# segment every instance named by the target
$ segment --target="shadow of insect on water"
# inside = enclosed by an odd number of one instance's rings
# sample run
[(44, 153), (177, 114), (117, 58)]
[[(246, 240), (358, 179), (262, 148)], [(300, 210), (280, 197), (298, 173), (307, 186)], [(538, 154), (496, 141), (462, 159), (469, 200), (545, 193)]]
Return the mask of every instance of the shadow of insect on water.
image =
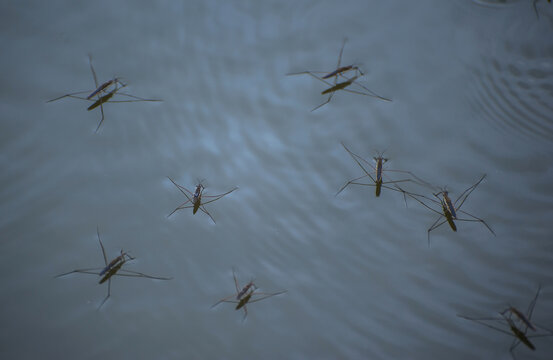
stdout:
[[(539, 14), (538, 10), (537, 5), (538, 0), (534, 0), (533, 3), (533, 7), (537, 18), (539, 21)], [(547, 0), (548, 3), (551, 3), (551, 0)]]

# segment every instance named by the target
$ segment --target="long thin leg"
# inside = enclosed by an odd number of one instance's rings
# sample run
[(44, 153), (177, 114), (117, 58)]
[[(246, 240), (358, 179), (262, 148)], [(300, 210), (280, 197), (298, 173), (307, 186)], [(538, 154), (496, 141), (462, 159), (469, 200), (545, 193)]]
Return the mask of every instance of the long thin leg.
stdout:
[(489, 318), (476, 318), (468, 317), (463, 315), (457, 314), (457, 316), (467, 320), (473, 321), (479, 324), (495, 330), (501, 332), (510, 336), (514, 336), (512, 333), (505, 330), (489, 324), (484, 321), (504, 321), (503, 319)]
[[(352, 81), (353, 78), (349, 78), (341, 74), (338, 75), (347, 81), (350, 81), (350, 84), (346, 85), (349, 86), (355, 83), (358, 86), (366, 91), (367, 91), (367, 93), (355, 90), (347, 89), (345, 87), (338, 90), (335, 91), (337, 91), (341, 90), (347, 92), (355, 94), (373, 97), (378, 98), (382, 100), (388, 101), (392, 101), (391, 99), (383, 97), (375, 93), (371, 90), (362, 85), (355, 81)], [(306, 72), (308, 73), (319, 80), (323, 82), (329, 86), (332, 87), (336, 85), (336, 81), (333, 85), (327, 82), (323, 79), (310, 72)]]
[(362, 95), (364, 95), (377, 98), (382, 100), (391, 102), (393, 100), (377, 94), (373, 91), (364, 86), (357, 82), (355, 82), (356, 85), (364, 89), (367, 93), (358, 92), (354, 90), (348, 89), (344, 89), (344, 91)]
[(262, 297), (254, 299), (249, 301), (249, 303), (254, 303), (265, 299), (270, 297), (282, 294), (287, 292), (287, 290), (283, 290), (273, 293), (267, 293), (257, 292), (253, 295), (263, 295)]
[[(406, 208), (408, 207), (407, 205), (405, 191), (400, 188), (396, 185), (397, 188), (394, 188), (388, 186), (382, 185), (381, 184), (382, 188), (402, 193), (403, 195)], [(335, 196), (339, 194), (346, 186), (351, 185), (370, 186), (378, 186), (375, 184), (370, 184), (355, 182), (354, 179), (345, 184)], [(402, 190), (400, 190), (396, 189), (398, 188)]]
[(200, 210), (209, 216), (214, 223), (215, 225), (216, 223), (213, 217), (212, 216), (203, 205), (200, 205)]
[(234, 268), (232, 271), (233, 275), (233, 279), (235, 284), (235, 288), (237, 292), (237, 295), (240, 291), (240, 288), (236, 277), (235, 275)]
[(404, 198), (404, 202), (406, 206), (407, 209), (408, 207), (408, 206), (406, 198), (406, 191), (405, 191), (399, 187), (395, 182), (394, 185), (395, 188), (394, 188), (384, 185), (382, 185), (382, 187), (387, 189), (402, 193), (402, 194)]
[(92, 63), (92, 55), (90, 54), (88, 54), (89, 59), (89, 63), (92, 74), (94, 79), (96, 89), (97, 87), (98, 89), (98, 82), (95, 70), (94, 69)]
[(234, 294), (232, 295), (230, 295), (220, 300), (211, 306), (211, 308), (212, 308), (218, 305), (223, 302), (228, 302), (228, 300), (233, 298), (237, 295)]
[(435, 213), (443, 217), (443, 213), (432, 208), (421, 200), (418, 198), (421, 197), (431, 201), (439, 204), (438, 202), (423, 195), (420, 195), (408, 192), (402, 189), (399, 186), (395, 185), (403, 192), (413, 199), (418, 202), (425, 207)]
[(126, 96), (135, 99), (133, 100), (119, 100), (109, 101), (113, 103), (132, 102), (160, 102), (164, 100), (158, 99), (149, 99), (143, 98), (129, 94), (120, 92), (117, 92), (118, 95)]
[(135, 277), (142, 277), (151, 279), (162, 280), (170, 280), (173, 278), (169, 277), (161, 277), (148, 275), (140, 272), (125, 269), (121, 269), (118, 273), (114, 274), (114, 276)]
[[(263, 295), (262, 297), (253, 299), (249, 301), (248, 302), (248, 303), (252, 303), (260, 301), (270, 297), (282, 294), (287, 292), (287, 290), (283, 290), (273, 293), (254, 292), (253, 296)], [(230, 295), (222, 299), (214, 305), (211, 307), (213, 307), (217, 305), (222, 302), (225, 302), (237, 304), (241, 301), (235, 299), (236, 295)]]
[(508, 307), (508, 308), (500, 312), (501, 315), (505, 318), (506, 318), (506, 313), (509, 313), (509, 318), (510, 320), (514, 314), (518, 320), (526, 326), (526, 328), (530, 328), (531, 330), (536, 331), (536, 329), (526, 316), (526, 315), (521, 313), (515, 308), (511, 306)]
[(373, 166), (364, 159), (358, 155), (354, 153), (347, 148), (344, 143), (341, 143), (344, 148), (350, 155), (358, 165), (365, 173), (371, 180), (374, 183), (376, 183), (375, 179), (370, 175), (370, 174), (360, 162), (359, 159), (361, 159), (371, 166)]
[[(292, 73), (287, 73), (286, 76), (304, 75), (308, 74), (306, 75), (312, 74), (316, 76), (318, 76), (314, 74), (321, 74), (321, 75), (329, 73), (326, 71), (312, 71), (306, 70), (308, 71), (304, 71)], [(322, 77), (321, 78), (322, 80)]]
[(548, 337), (553, 336), (553, 330), (550, 329), (541, 325), (534, 323), (533, 325), (537, 328), (538, 328), (548, 333), (544, 334), (537, 334), (529, 336), (527, 337), (531, 338), (544, 337)]
[(440, 216), (432, 225), (427, 231), (427, 236), (428, 246), (430, 249), (430, 232), (434, 230), (444, 224), (447, 220), (444, 220), (440, 222), (438, 221), (442, 218)]
[(174, 213), (177, 211), (182, 209), (189, 208), (193, 207), (193, 205), (187, 206), (183, 206), (189, 202), (191, 201), (189, 200), (187, 200), (187, 201), (180, 205), (176, 208), (168, 215), (166, 216), (169, 217)]
[(313, 72), (309, 71), (304, 72), (304, 73), (309, 75), (322, 82), (328, 86), (330, 88), (334, 87), (336, 85), (334, 84), (329, 82), (316, 75)]
[[(208, 195), (202, 194), (202, 199), (206, 198), (210, 198), (209, 202), (212, 202), (217, 200), (230, 193), (233, 191), (238, 189), (238, 187), (235, 187), (230, 191), (226, 193), (222, 194), (214, 195)], [(204, 204), (209, 203), (207, 202), (202, 202), (202, 204)], [(217, 198), (218, 199), (213, 199), (213, 198)]]
[(112, 278), (108, 279), (108, 291), (107, 295), (103, 300), (102, 302), (98, 308), (99, 311), (100, 309), (110, 296), (111, 283), (111, 279)]
[(108, 264), (108, 263), (104, 247), (100, 238), (99, 231), (99, 227), (97, 224), (97, 236), (101, 247), (102, 253), (104, 259), (105, 265), (106, 267)]
[[(330, 102), (335, 92), (331, 92), (328, 97), (326, 101), (317, 106), (310, 111), (312, 112), (325, 105)], [(334, 85), (328, 82), (316, 75), (309, 71), (305, 72), (305, 73), (310, 75), (315, 78), (321, 81), (330, 87), (336, 86)]]
[(333, 92), (329, 94), (329, 96), (326, 101), (317, 106), (310, 111), (312, 112), (329, 103), (331, 100), (334, 94), (334, 92)]
[[(401, 179), (403, 180), (388, 181), (382, 182), (382, 186), (385, 188), (402, 193), (404, 198), (404, 202), (406, 206), (407, 209), (408, 207), (408, 206), (406, 198), (406, 191), (400, 188), (397, 184), (397, 183), (404, 182), (413, 182), (417, 185), (417, 182), (411, 179)], [(383, 186), (387, 184), (392, 184), (396, 187), (394, 188), (386, 186)]]
[(189, 196), (185, 193), (185, 191), (189, 193), (192, 197), (193, 195), (193, 193), (184, 187), (180, 185), (179, 185), (169, 177), (166, 177), (186, 196), (189, 200), (190, 200)]
[(60, 277), (74, 273), (82, 273), (89, 274), (98, 275), (100, 270), (102, 270), (102, 268), (96, 267), (97, 268), (92, 268), (78, 269), (68, 272), (57, 275), (54, 277), (56, 278)]
[(74, 96), (80, 94), (84, 94), (90, 92), (89, 90), (86, 91), (81, 91), (63, 95), (59, 97), (46, 101), (47, 103), (62, 99), (62, 98), (69, 97), (84, 100), (90, 100), (83, 97)]
[[(147, 99), (139, 97), (133, 95), (120, 92), (116, 92), (116, 94), (133, 98), (133, 100), (113, 100), (105, 101), (105, 103), (119, 103), (140, 102), (160, 102), (164, 100), (158, 99)], [(58, 97), (50, 100), (46, 100), (47, 103), (56, 101), (61, 99), (67, 97), (94, 102), (98, 100), (97, 98), (88, 98), (80, 96), (75, 95), (90, 93), (91, 90), (87, 90), (85, 91), (80, 91), (67, 94)]]
[(344, 48), (347, 41), (347, 38), (344, 38), (343, 41), (341, 49), (339, 55), (337, 64), (336, 69), (338, 69), (340, 68), (341, 60)]
[(101, 104), (100, 103), (101, 115), (101, 119), (95, 131), (95, 133), (97, 133), (104, 120), (105, 116), (104, 115), (103, 105)]
[(528, 309), (527, 310), (527, 316), (528, 320), (531, 320), (532, 314), (536, 303), (541, 289), (541, 284), (539, 284), (538, 289), (534, 298), (529, 305)]
[(514, 353), (515, 348), (519, 345), (521, 341), (517, 338), (515, 337), (513, 340), (509, 349), (509, 351), (513, 359), (516, 359), (516, 357)]
[[(218, 302), (211, 306), (211, 308), (212, 308), (223, 302), (227, 302), (230, 299), (232, 299), (236, 297), (238, 295), (234, 294), (232, 295), (230, 295), (218, 301)], [(235, 274), (234, 268), (233, 267), (232, 272), (233, 278), (237, 294), (239, 293), (240, 289), (239, 290), (239, 285), (236, 277)]]
[(458, 206), (454, 207), (459, 210), (468, 197), (486, 176), (486, 174), (484, 174), (476, 183), (471, 186), (461, 193), (455, 201), (454, 204), (455, 205), (459, 199), (461, 199), (466, 193), (466, 195)]
[(389, 169), (383, 169), (383, 172), (395, 172), (404, 173), (409, 175), (413, 177), (415, 179), (409, 179), (419, 185), (424, 186), (431, 188), (433, 188), (433, 186), (431, 184), (417, 176), (412, 172), (410, 171), (401, 170)]
[[(375, 170), (374, 166), (368, 161), (362, 157), (352, 152), (342, 143), (345, 149), (349, 152), (352, 157), (358, 164), (362, 168), (366, 175), (356, 178), (345, 184), (343, 188), (339, 192), (351, 183), (356, 183), (354, 182), (366, 176), (370, 177), (374, 184), (376, 182), (369, 173), (359, 162), (362, 161), (369, 166)], [(393, 184), (401, 182), (405, 182), (410, 181), (420, 185), (418, 182), (412, 179), (403, 179), (401, 180), (391, 180), (382, 182), (382, 184)], [(386, 169), (382, 171), (393, 171), (407, 173), (419, 180), (423, 183), (427, 183), (425, 181), (419, 178), (411, 172), (407, 171), (397, 170), (392, 170)], [(406, 198), (405, 193), (407, 192), (396, 185), (397, 189), (389, 188), (389, 189), (402, 192), (404, 194), (404, 198), (407, 208)], [(356, 184), (362, 185), (358, 183)], [(363, 184), (368, 185), (370, 184)]]
[(383, 181), (382, 184), (393, 184), (403, 182), (413, 182), (413, 180), (411, 179), (401, 179), (399, 180), (395, 180)]
[[(222, 194), (209, 196), (204, 196), (207, 197), (214, 197), (214, 199), (209, 200), (205, 202), (202, 202), (202, 205), (205, 205), (218, 200), (223, 197), (229, 194), (238, 189), (238, 187), (236, 187), (227, 192)], [(203, 198), (203, 195), (202, 196)]]
[[(186, 192), (190, 193), (192, 197), (193, 195), (194, 194), (187, 189), (179, 185), (169, 177), (168, 178), (179, 190), (187, 199), (187, 202), (181, 204), (181, 206), (188, 202), (192, 203), (193, 205), (193, 201), (192, 199)], [(179, 210), (180, 206), (179, 206), (170, 214), (169, 215), (169, 216), (176, 211)]]
[[(283, 290), (275, 293), (256, 293), (256, 295), (266, 295), (262, 297), (252, 300), (249, 301), (249, 303), (252, 303), (263, 300), (270, 297), (281, 294), (287, 292), (287, 290)], [(245, 313), (243, 318), (243, 322), (246, 319), (247, 315), (248, 314), (246, 305), (243, 306)]]
[(456, 220), (461, 221), (469, 221), (480, 222), (485, 225), (490, 232), (495, 236), (497, 235), (495, 233), (488, 224), (482, 219), (468, 213), (464, 211), (460, 210), (457, 211), (459, 212), (472, 217), (474, 219), (461, 219), (457, 218)]
[[(350, 156), (351, 156), (360, 161), (361, 162), (362, 162), (369, 166), (372, 170), (376, 172), (376, 169), (372, 162), (373, 161), (369, 161), (357, 154), (352, 152), (350, 152)], [(364, 168), (365, 173), (369, 174)], [(375, 180), (371, 175), (371, 177), (374, 182)]]
[[(357, 183), (356, 182), (356, 181), (361, 179), (367, 177), (367, 175), (363, 175), (359, 177), (348, 181), (345, 185), (343, 185), (340, 189), (335, 195), (336, 196), (340, 193), (348, 186), (351, 184), (365, 185), (365, 184)], [(367, 184), (366, 185), (370, 185), (368, 184)]]
[[(319, 105), (310, 111), (313, 111), (319, 108), (328, 103), (331, 99), (334, 93), (341, 90), (350, 93), (367, 96), (378, 98), (382, 100), (388, 101), (392, 101), (392, 100), (381, 96), (375, 93), (369, 89), (358, 83), (349, 78), (340, 75), (349, 81), (351, 81), (350, 83), (341, 88), (331, 92), (327, 101)], [(329, 86), (330, 89), (336, 86), (336, 81), (332, 84), (326, 81), (320, 77), (309, 71), (305, 72), (305, 73), (310, 75), (315, 78)], [(359, 91), (349, 89), (345, 89), (345, 86), (349, 86), (354, 83), (357, 85), (367, 91), (367, 93)]]

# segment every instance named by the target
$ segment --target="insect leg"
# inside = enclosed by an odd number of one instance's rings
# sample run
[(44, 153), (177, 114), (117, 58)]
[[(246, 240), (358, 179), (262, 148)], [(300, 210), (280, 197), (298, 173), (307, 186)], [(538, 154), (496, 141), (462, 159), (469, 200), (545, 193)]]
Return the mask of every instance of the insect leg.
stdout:
[(445, 223), (448, 220), (444, 220), (440, 222), (438, 221), (442, 218), (440, 216), (432, 225), (427, 231), (428, 248), (429, 247), (430, 249), (430, 232), (434, 230)]
[(100, 309), (110, 296), (111, 281), (111, 277), (109, 280), (108, 278), (108, 292), (106, 296), (103, 300), (102, 302), (98, 308), (99, 311)]
[(208, 211), (201, 205), (200, 206), (200, 210), (206, 214), (211, 218), (214, 223), (216, 223), (214, 219)]
[(459, 212), (469, 216), (473, 218), (474, 219), (457, 219), (455, 220), (463, 221), (480, 222), (485, 225), (490, 232), (495, 235), (496, 235), (495, 233), (487, 223), (482, 219), (468, 213), (464, 211), (460, 210), (457, 211)]

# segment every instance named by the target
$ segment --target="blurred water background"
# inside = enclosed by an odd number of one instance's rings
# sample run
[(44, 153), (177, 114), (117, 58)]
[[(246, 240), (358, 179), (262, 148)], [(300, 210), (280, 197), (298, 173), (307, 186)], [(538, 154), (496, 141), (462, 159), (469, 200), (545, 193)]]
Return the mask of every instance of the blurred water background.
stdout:
[[(494, 316), (510, 304), (525, 310), (541, 283), (542, 288), (532, 318), (537, 324), (553, 327), (553, 4), (537, 1), (538, 19), (530, 1), (262, 1), (87, 1), (1, 1), (0, 178), (1, 359), (73, 358), (192, 359), (508, 359), (512, 337), (457, 317), (456, 313), (475, 316)], [(453, 199), (487, 173), (462, 209), (487, 221), (497, 235), (493, 235), (480, 223), (459, 222), (456, 234), (445, 225), (431, 232), (431, 248), (427, 243), (427, 230), (437, 216), (411, 200), (406, 208), (401, 194), (386, 190), (376, 199), (373, 187), (351, 186), (335, 197), (340, 186), (363, 173), (340, 144), (368, 159), (385, 150), (388, 169), (409, 170), (438, 187), (447, 186)], [(344, 37), (343, 65), (357, 63), (365, 74), (358, 82), (393, 102), (338, 91), (330, 103), (313, 112), (309, 111), (327, 98), (319, 93), (327, 87), (310, 76), (285, 76), (291, 72), (334, 69)], [(95, 89), (87, 54), (91, 56), (100, 82), (119, 76), (127, 83), (126, 93), (164, 101), (104, 104), (105, 122), (96, 134), (100, 111), (85, 111), (89, 103), (74, 98), (45, 103), (68, 92)], [(124, 268), (152, 275), (174, 277), (169, 281), (113, 277), (110, 300), (97, 310), (108, 289), (94, 275), (76, 274), (57, 279), (55, 275), (78, 268), (99, 266), (104, 263), (96, 235), (97, 225), (110, 260), (123, 248), (137, 258)], [(188, 209), (166, 216), (185, 199), (166, 177), (190, 189), (202, 178), (208, 196), (239, 186), (239, 190), (206, 207), (217, 223)], [(217, 300), (234, 292), (233, 267), (241, 284), (253, 279), (263, 292), (285, 289), (289, 292), (250, 305), (247, 319), (229, 303), (210, 308)], [(553, 338), (535, 338), (536, 352), (520, 345), (515, 352), (520, 359), (551, 359)], [(408, 183), (405, 188), (430, 195), (431, 190)], [(388, 172), (383, 175), (400, 180), (404, 175)]]

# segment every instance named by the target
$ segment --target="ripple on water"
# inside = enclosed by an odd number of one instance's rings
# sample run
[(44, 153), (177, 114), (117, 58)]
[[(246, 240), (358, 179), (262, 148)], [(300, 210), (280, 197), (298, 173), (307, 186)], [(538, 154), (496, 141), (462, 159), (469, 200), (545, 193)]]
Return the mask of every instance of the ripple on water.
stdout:
[(480, 65), (472, 69), (474, 78), (471, 102), (477, 111), (481, 113), (484, 119), (493, 123), (509, 133), (516, 135), (521, 135), (530, 139), (538, 139), (546, 141), (553, 141), (553, 93), (551, 84), (553, 80), (553, 63), (541, 57), (529, 58), (522, 53), (517, 53), (515, 48), (505, 56), (484, 57)]

